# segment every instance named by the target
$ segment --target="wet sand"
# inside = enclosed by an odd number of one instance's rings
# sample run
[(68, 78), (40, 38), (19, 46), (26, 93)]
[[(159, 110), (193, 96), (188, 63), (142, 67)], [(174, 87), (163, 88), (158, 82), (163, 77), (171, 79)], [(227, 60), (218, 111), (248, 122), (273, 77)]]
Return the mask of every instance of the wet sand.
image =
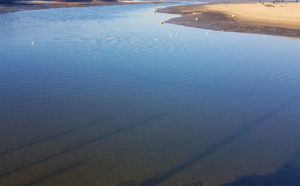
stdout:
[(285, 3), (277, 3), (267, 2), (263, 3), (255, 2), (240, 2), (238, 3), (210, 4), (202, 5), (190, 5), (169, 7), (157, 10), (160, 12), (175, 14), (181, 14), (181, 17), (174, 18), (167, 21), (169, 23), (199, 28), (221, 31), (235, 32), (252, 33), (273, 35), (291, 37), (300, 37), (300, 3), (291, 2)]

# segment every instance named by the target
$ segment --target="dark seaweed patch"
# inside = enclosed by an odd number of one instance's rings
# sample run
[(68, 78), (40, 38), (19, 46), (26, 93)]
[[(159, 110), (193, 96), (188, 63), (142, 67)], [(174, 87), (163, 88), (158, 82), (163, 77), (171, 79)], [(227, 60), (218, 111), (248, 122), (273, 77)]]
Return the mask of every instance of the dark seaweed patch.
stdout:
[(135, 180), (125, 180), (121, 182), (120, 186), (137, 186), (137, 184)]

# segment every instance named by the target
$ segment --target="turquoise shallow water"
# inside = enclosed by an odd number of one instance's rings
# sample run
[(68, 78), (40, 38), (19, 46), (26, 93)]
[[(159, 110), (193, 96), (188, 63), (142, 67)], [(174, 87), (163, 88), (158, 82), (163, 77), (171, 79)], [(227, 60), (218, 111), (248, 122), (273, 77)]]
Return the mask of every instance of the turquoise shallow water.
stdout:
[(103, 7), (54, 9), (20, 12), (0, 15), (0, 178), (0, 185), (163, 185), (195, 185), (200, 182), (205, 186), (226, 184), (233, 185), (243, 185), (250, 183), (257, 185), (267, 183), (273, 185), (297, 185), (299, 178), (300, 117), (299, 113), (300, 71), (299, 40), (261, 35), (219, 32), (159, 23), (175, 16), (154, 13), (155, 5), (128, 5)]

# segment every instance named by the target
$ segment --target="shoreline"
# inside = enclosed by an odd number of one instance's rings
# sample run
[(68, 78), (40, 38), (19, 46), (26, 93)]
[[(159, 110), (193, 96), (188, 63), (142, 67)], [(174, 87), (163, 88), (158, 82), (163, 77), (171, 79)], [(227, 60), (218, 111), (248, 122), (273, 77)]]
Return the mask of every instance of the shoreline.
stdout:
[(89, 3), (85, 3), (79, 2), (73, 3), (57, 2), (47, 3), (49, 2), (41, 3), (35, 2), (37, 3), (18, 3), (12, 4), (0, 5), (0, 14), (3, 14), (16, 12), (30, 10), (38, 10), (55, 8), (59, 8), (78, 7), (99, 6), (118, 5), (118, 3), (116, 2), (110, 3), (112, 2), (105, 2)]
[(123, 0), (119, 1), (102, 1), (82, 2), (68, 2), (48, 1), (38, 1), (20, 2), (13, 4), (6, 4), (0, 5), (0, 14), (10, 13), (29, 10), (38, 10), (56, 8), (63, 8), (82, 7), (86, 7), (107, 6), (119, 5), (134, 4), (149, 4), (159, 2), (157, 1), (152, 1), (126, 0)]
[(269, 2), (260, 3), (258, 2), (236, 2), (232, 3), (224, 3), (220, 4), (216, 3), (210, 4), (186, 5), (162, 8), (157, 11), (161, 13), (178, 14), (182, 17), (173, 18), (165, 22), (180, 25), (210, 30), (230, 32), (236, 32), (261, 34), (288, 37), (300, 38), (300, 3), (292, 2), (277, 3)]
[[(158, 9), (156, 12), (181, 15), (180, 17), (173, 18), (165, 22), (173, 24), (191, 27), (218, 31), (233, 32), (249, 33), (270, 35), (296, 38), (300, 38), (300, 3), (292, 2), (277, 3), (269, 2), (263, 2), (265, 3), (240, 1), (232, 2), (220, 2), (212, 1), (207, 4), (179, 5)], [(38, 1), (31, 1), (28, 3), (18, 3), (11, 5), (0, 5), (0, 14), (29, 10), (37, 10), (55, 8), (84, 7), (106, 6), (132, 4), (146, 4), (155, 3), (159, 1), (133, 1), (123, 0), (125, 1), (108, 2), (104, 1), (86, 2), (72, 2)]]

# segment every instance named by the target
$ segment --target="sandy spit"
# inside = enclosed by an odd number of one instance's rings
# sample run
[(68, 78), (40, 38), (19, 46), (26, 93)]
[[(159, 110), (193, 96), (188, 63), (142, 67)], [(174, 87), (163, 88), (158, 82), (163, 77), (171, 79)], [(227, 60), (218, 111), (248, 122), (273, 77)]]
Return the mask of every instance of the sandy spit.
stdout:
[(281, 3), (266, 2), (262, 3), (258, 2), (241, 2), (237, 3), (212, 4), (198, 5), (187, 5), (163, 8), (158, 10), (159, 12), (175, 14), (181, 14), (182, 16), (168, 20), (169, 23), (199, 28), (221, 31), (252, 33), (273, 35), (291, 37), (300, 37), (300, 3), (293, 2)]

